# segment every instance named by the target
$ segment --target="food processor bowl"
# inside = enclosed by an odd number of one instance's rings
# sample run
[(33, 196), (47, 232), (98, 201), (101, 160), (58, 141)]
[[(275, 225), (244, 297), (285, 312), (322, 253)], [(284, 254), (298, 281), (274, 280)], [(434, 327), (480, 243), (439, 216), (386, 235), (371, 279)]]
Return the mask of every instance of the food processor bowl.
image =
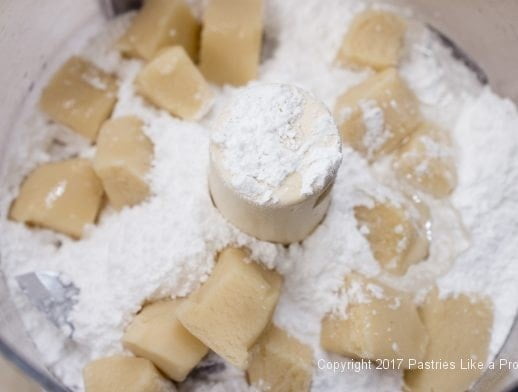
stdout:
[[(7, 169), (1, 161), (10, 145), (9, 136), (16, 132), (15, 125), (23, 107), (36, 104), (29, 101), (35, 84), (48, 70), (48, 64), (55, 62), (61, 52), (70, 52), (79, 41), (74, 37), (105, 23), (110, 14), (122, 8), (126, 2), (117, 0), (113, 9), (109, 0), (57, 0), (41, 2), (30, 0), (2, 0), (0, 4), (0, 52), (2, 56), (0, 83), (2, 90), (0, 97), (0, 172)], [(389, 0), (413, 9), (418, 16), (443, 35), (445, 43), (452, 46), (457, 56), (478, 73), (479, 79), (487, 81), (497, 93), (518, 103), (518, 80), (515, 76), (518, 57), (518, 0)], [(32, 341), (26, 333), (19, 314), (9, 292), (4, 277), (0, 270), (0, 353), (40, 384), (47, 391), (68, 391), (65, 387), (47, 371)], [(518, 385), (518, 371), (500, 370), (488, 370), (473, 389), (477, 391), (507, 391)], [(516, 323), (498, 357), (518, 362), (518, 327)]]

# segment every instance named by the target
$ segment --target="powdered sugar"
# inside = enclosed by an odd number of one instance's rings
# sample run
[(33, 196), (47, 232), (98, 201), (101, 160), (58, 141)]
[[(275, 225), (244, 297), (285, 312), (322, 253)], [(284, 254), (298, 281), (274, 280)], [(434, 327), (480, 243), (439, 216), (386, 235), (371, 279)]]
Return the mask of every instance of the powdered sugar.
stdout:
[(451, 157), (451, 152), (444, 145), (439, 143), (428, 135), (422, 135), (419, 139), (422, 144), (423, 144), (425, 148), (425, 152), (427, 157), (438, 158)]
[(89, 72), (85, 72), (87, 73), (83, 73), (81, 77), (85, 81), (90, 85), (95, 88), (99, 90), (105, 90), (109, 87), (107, 85), (99, 76)]
[(68, 185), (66, 181), (61, 181), (50, 191), (45, 199), (45, 204), (47, 208), (50, 208), (54, 203), (57, 199), (58, 199), (65, 193), (67, 185)]
[(360, 100), (358, 104), (362, 112), (363, 121), (365, 125), (365, 133), (363, 139), (363, 145), (367, 146), (367, 153), (370, 158), (375, 150), (376, 152), (391, 136), (390, 130), (386, 129), (383, 110), (378, 106), (376, 101), (372, 100)]
[(469, 292), (491, 297), (494, 303), (494, 331), (489, 352), (495, 353), (503, 342), (516, 315), (518, 265), (516, 261), (518, 226), (515, 218), (518, 205), (518, 170), (515, 163), (518, 152), (518, 114), (516, 108), (510, 101), (500, 98), (486, 88), (480, 95), (469, 100), (454, 130), (454, 135), (459, 144), (458, 154), (459, 185), (453, 196), (453, 203), (462, 215), (464, 223), (470, 234), (470, 247), (458, 259), (450, 272), (438, 282), (443, 296), (450, 293)]
[[(314, 349), (315, 365), (313, 391), (400, 391), (403, 383), (400, 371), (365, 370), (339, 373), (319, 368), (318, 361), (345, 360), (322, 351), (319, 342), (321, 318), (330, 311), (346, 313), (347, 302), (360, 295), (356, 289), (343, 290), (343, 276), (353, 270), (420, 297), (442, 276), (438, 283), (443, 294), (467, 292), (492, 296), (495, 306), (495, 325), (490, 352), (494, 355), (503, 341), (516, 312), (518, 271), (516, 265), (518, 225), (515, 216), (518, 197), (518, 169), (514, 158), (518, 149), (518, 115), (513, 105), (486, 90), (480, 94), (478, 85), (464, 68), (458, 65), (426, 30), (411, 30), (408, 53), (401, 67), (402, 75), (416, 92), (425, 115), (453, 133), (460, 181), (451, 203), (422, 197), (431, 214), (431, 246), (429, 259), (410, 268), (406, 276), (396, 278), (383, 272), (373, 257), (364, 233), (359, 231), (352, 209), (358, 205), (372, 205), (373, 200), (398, 202), (402, 196), (387, 161), (372, 165), (348, 147), (343, 147), (343, 162), (335, 180), (332, 203), (325, 220), (306, 241), (286, 248), (250, 238), (229, 225), (213, 207), (206, 187), (211, 116), (199, 124), (181, 121), (147, 104), (134, 90), (133, 81), (143, 63), (136, 60), (124, 60), (110, 48), (125, 24), (116, 21), (83, 52), (105, 70), (117, 72), (120, 84), (114, 116), (135, 114), (145, 122), (145, 132), (155, 144), (155, 160), (149, 178), (154, 196), (141, 205), (118, 212), (106, 208), (97, 226), (89, 228), (85, 238), (78, 242), (46, 230), (33, 230), (4, 219), (23, 176), (40, 163), (78, 155), (91, 156), (94, 151), (84, 140), (59, 126), (48, 124), (40, 113), (16, 129), (6, 172), (1, 203), (1, 263), (27, 327), (51, 371), (76, 390), (81, 390), (81, 371), (86, 361), (123, 350), (119, 342), (125, 327), (145, 300), (186, 295), (199, 285), (211, 271), (215, 252), (230, 244), (250, 247), (254, 258), (284, 274), (284, 286), (273, 321)], [(266, 2), (266, 33), (269, 55), (261, 66), (259, 81), (293, 84), (305, 88), (331, 108), (337, 96), (366, 78), (370, 71), (356, 72), (333, 67), (333, 58), (353, 13), (364, 6), (353, 1), (327, 0), (324, 8), (321, 1), (271, 0)], [(18, 274), (45, 268), (63, 273), (82, 290), (71, 318), (76, 328), (73, 342), (68, 340), (27, 304), (13, 278)], [(225, 376), (211, 384), (211, 390), (243, 390), (247, 387), (241, 371), (228, 367)], [(272, 174), (273, 161), (267, 159), (268, 170), (261, 174), (271, 185), (282, 182), (283, 175)], [(219, 91), (218, 101), (228, 100), (238, 89), (228, 86)], [(381, 119), (374, 109), (365, 119), (376, 130)], [(283, 132), (290, 145), (299, 146), (286, 127)], [(297, 113), (297, 97), (283, 96), (288, 100)], [(236, 169), (237, 175), (247, 170), (246, 161)], [(301, 162), (299, 155), (289, 167), (296, 169)], [(289, 117), (279, 117), (279, 125), (289, 123)], [(245, 123), (250, 127), (256, 117), (247, 116)], [(270, 94), (273, 103), (284, 95)], [(308, 181), (308, 186), (318, 186), (318, 181)], [(250, 145), (261, 147), (260, 139)], [(316, 174), (324, 169), (314, 165)]]
[(338, 131), (330, 113), (326, 110), (320, 110), (309, 120), (304, 116), (308, 105), (315, 104), (307, 93), (291, 86), (276, 84), (259, 84), (240, 91), (227, 107), (210, 138), (221, 154), (223, 167), (229, 172), (230, 182), (239, 194), (259, 204), (278, 202), (274, 194), (292, 174), (299, 173), (302, 181), (301, 195), (311, 194), (322, 189), (326, 182), (337, 170), (341, 162), (340, 143)]

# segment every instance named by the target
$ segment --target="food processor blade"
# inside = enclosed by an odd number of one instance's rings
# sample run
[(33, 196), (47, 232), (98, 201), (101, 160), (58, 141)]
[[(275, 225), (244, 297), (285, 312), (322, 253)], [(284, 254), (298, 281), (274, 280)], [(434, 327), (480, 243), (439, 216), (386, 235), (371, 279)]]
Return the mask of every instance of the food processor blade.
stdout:
[(49, 319), (53, 324), (64, 332), (68, 337), (72, 337), (75, 329), (69, 318), (70, 313), (77, 301), (79, 290), (72, 282), (63, 275), (52, 271), (38, 271), (16, 276), (18, 284), (31, 303)]

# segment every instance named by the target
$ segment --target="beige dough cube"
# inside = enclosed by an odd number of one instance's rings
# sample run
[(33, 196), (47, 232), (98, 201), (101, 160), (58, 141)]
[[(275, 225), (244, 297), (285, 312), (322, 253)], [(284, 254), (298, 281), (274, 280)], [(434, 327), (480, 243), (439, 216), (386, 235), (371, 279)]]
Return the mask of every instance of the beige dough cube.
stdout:
[(456, 185), (457, 179), (454, 156), (451, 141), (448, 134), (434, 125), (429, 123), (425, 123), (419, 127), (399, 149), (395, 157), (394, 164), (394, 168), (398, 175), (405, 181), (416, 188), (437, 198), (443, 198), (447, 196), (452, 192)]
[(188, 56), (183, 48), (178, 46), (165, 49), (139, 72), (136, 81), (137, 91), (155, 105), (183, 119), (194, 120), (198, 119), (208, 112), (213, 100), (213, 94), (207, 82)]
[(374, 257), (386, 271), (399, 276), (404, 275), (410, 266), (427, 258), (429, 250), (429, 242), (427, 238), (425, 224), (429, 216), (423, 216), (423, 211), (409, 203), (403, 206), (398, 206), (388, 203), (377, 203), (371, 208), (361, 206), (355, 207), (354, 211), (360, 231), (364, 233), (368, 241)]
[(400, 361), (401, 368), (408, 368), (412, 359), (421, 360), (425, 355), (428, 339), (428, 334), (411, 299), (404, 294), (372, 280), (368, 280), (358, 275), (351, 275), (346, 280), (346, 288), (357, 290), (360, 286), (363, 291), (362, 300), (348, 305), (346, 320), (333, 315), (328, 315), (323, 319), (321, 333), (321, 345), (325, 350), (356, 359), (379, 360), (386, 359)]
[(97, 216), (101, 206), (103, 192), (102, 185), (88, 161), (83, 159), (73, 159), (64, 161), (44, 164), (37, 168), (28, 175), (21, 187), (20, 192), (13, 204), (10, 213), (10, 219), (47, 228), (78, 238), (82, 236), (84, 226), (95, 222)]
[(344, 66), (351, 66), (370, 67), (378, 71), (389, 67), (393, 67), (397, 66), (402, 51), (406, 29), (406, 23), (402, 18), (395, 14), (385, 11), (369, 10), (359, 14), (354, 18), (348, 31), (345, 36), (337, 56), (338, 63)]
[(178, 320), (176, 315), (177, 309), (182, 300), (169, 300), (154, 303), (146, 306), (134, 319), (127, 329), (123, 338), (123, 345), (137, 356), (148, 359), (168, 377), (176, 381), (183, 381), (187, 375), (200, 361), (208, 353), (208, 348), (184, 328)]
[(249, 350), (257, 340), (269, 323), (279, 297), (282, 280), (280, 276), (274, 271), (267, 270), (255, 262), (247, 260), (247, 255), (243, 250), (234, 248), (227, 248), (219, 255), (217, 264), (208, 280), (179, 307), (178, 316), (182, 324), (194, 335), (220, 356), (241, 369), (246, 369), (248, 361)]
[(201, 41), (200, 58), (200, 68), (207, 79), (217, 84), (243, 85), (257, 77), (260, 57), (263, 22), (263, 0), (210, 0), (205, 11)]
[(167, 391), (172, 392), (176, 390), (173, 385), (162, 376), (149, 360), (141, 358), (122, 356), (114, 356), (96, 360), (86, 365), (83, 372), (85, 392), (163, 392)]
[(419, 369), (419, 363), (404, 373), (408, 392), (428, 392), (432, 391), (451, 392), (466, 391), (481, 375), (484, 370), (472, 367), (466, 368), (471, 360), (478, 364), (486, 364), (488, 357), (488, 350), (493, 322), (493, 313), (491, 301), (484, 299), (475, 299), (465, 295), (440, 299), (437, 290), (433, 290), (429, 295), (420, 310), (421, 317), (430, 337), (429, 345), (423, 361), (443, 361), (455, 363), (455, 369), (441, 370)]
[(342, 135), (343, 140), (371, 161), (383, 154), (393, 151), (405, 137), (415, 130), (421, 121), (418, 103), (416, 97), (399, 75), (395, 69), (390, 68), (369, 78), (365, 81), (350, 89), (337, 99), (334, 112), (335, 119)]
[(193, 61), (197, 61), (199, 44), (200, 28), (200, 24), (191, 11), (189, 7), (184, 0), (146, 0), (142, 8), (135, 17), (127, 32), (121, 39), (118, 46), (124, 54), (134, 57), (139, 57), (149, 61), (157, 54), (159, 50), (168, 46), (182, 45)]
[(248, 378), (251, 384), (261, 388), (270, 392), (304, 392), (310, 390), (313, 368), (313, 354), (311, 348), (303, 344), (293, 337), (289, 336), (285, 331), (275, 326), (271, 326), (263, 335), (253, 349), (251, 355), (250, 364), (247, 370)]
[(105, 191), (111, 203), (115, 208), (119, 209), (125, 206), (131, 206), (139, 203), (148, 197), (150, 191), (147, 181), (146, 176), (150, 168), (153, 157), (153, 144), (142, 130), (142, 122), (134, 116), (128, 116), (109, 120), (103, 125), (98, 137), (96, 154), (93, 162), (95, 171), (101, 180)]
[(89, 62), (79, 57), (71, 57), (53, 77), (43, 91), (40, 101), (40, 107), (52, 120), (65, 125), (92, 141), (96, 139), (100, 126), (110, 115), (116, 102), (116, 95), (117, 87), (115, 78), (101, 70)]

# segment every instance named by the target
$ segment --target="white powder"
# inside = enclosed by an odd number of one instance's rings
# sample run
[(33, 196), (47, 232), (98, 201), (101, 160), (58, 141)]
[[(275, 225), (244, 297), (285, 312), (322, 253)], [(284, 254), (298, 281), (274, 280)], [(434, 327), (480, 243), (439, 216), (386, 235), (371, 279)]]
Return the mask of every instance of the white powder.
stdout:
[(436, 158), (442, 158), (451, 157), (452, 155), (451, 151), (445, 146), (427, 135), (422, 135), (418, 140), (424, 145), (425, 149), (425, 153), (427, 157)]
[[(281, 187), (288, 177), (295, 173), (301, 174), (301, 195), (312, 194), (322, 189), (331, 175), (337, 171), (341, 161), (341, 144), (337, 129), (331, 114), (325, 110), (309, 120), (304, 117), (311, 98), (299, 89), (279, 84), (259, 84), (240, 91), (230, 103), (222, 114), (211, 137), (213, 144), (221, 151), (223, 165), (230, 175), (230, 181), (238, 193), (260, 204), (277, 202), (274, 192)], [(309, 126), (309, 133), (305, 134), (304, 126)]]
[(363, 139), (363, 145), (367, 147), (367, 151), (368, 157), (372, 157), (372, 154), (377, 151), (391, 136), (390, 130), (386, 128), (385, 123), (383, 110), (379, 106), (375, 100), (360, 100), (358, 104), (362, 112), (362, 116), (365, 127), (365, 133)]
[(47, 208), (51, 208), (55, 201), (59, 199), (65, 192), (68, 185), (66, 181), (60, 181), (47, 195), (45, 199), (45, 204)]
[(92, 72), (87, 72), (81, 75), (82, 79), (93, 87), (99, 90), (106, 90), (108, 87), (106, 83), (99, 76)]
[(384, 298), (384, 295), (383, 288), (375, 284), (370, 283), (366, 285), (366, 288), (369, 292), (374, 298), (380, 299)]
[(75, 105), (76, 103), (74, 99), (72, 99), (65, 101), (63, 104), (63, 108), (68, 109), (72, 109)]
[(518, 226), (516, 212), (518, 208), (518, 172), (516, 160), (518, 152), (518, 114), (515, 106), (509, 101), (496, 96), (487, 88), (481, 94), (467, 101), (454, 131), (454, 135), (458, 144), (458, 158), (459, 184), (453, 196), (453, 204), (462, 215), (464, 223), (470, 234), (470, 246), (457, 260), (451, 271), (438, 282), (443, 296), (450, 293), (469, 292), (490, 296), (494, 303), (494, 329), (489, 352), (494, 353), (498, 351), (508, 333), (516, 314), (518, 291), (517, 279), (518, 275), (517, 250)]
[[(229, 244), (249, 246), (254, 258), (284, 274), (284, 285), (273, 321), (313, 348), (316, 361), (312, 391), (401, 391), (402, 372), (370, 370), (338, 372), (319, 368), (319, 360), (344, 362), (344, 358), (324, 352), (319, 345), (320, 319), (331, 310), (346, 312), (347, 302), (361, 295), (358, 289), (343, 290), (343, 275), (352, 270), (381, 279), (385, 283), (421, 296), (441, 276), (439, 283), (442, 295), (466, 291), (492, 296), (495, 307), (495, 326), (490, 349), (493, 356), (503, 341), (516, 313), (518, 270), (516, 262), (518, 221), (514, 214), (518, 206), (518, 165), (514, 157), (518, 151), (518, 115), (514, 106), (486, 90), (481, 93), (473, 77), (427, 32), (411, 28), (408, 52), (400, 70), (417, 94), (424, 114), (452, 132), (458, 158), (459, 184), (451, 203), (423, 198), (431, 212), (431, 246), (428, 260), (410, 268), (406, 277), (392, 277), (382, 272), (354, 218), (353, 206), (372, 204), (372, 199), (398, 201), (402, 197), (392, 189), (396, 183), (389, 169), (391, 160), (371, 166), (353, 150), (343, 147), (343, 162), (334, 185), (332, 203), (325, 220), (306, 241), (286, 248), (254, 240), (231, 227), (212, 206), (207, 188), (209, 118), (199, 124), (182, 121), (150, 106), (134, 92), (133, 79), (143, 63), (135, 60), (122, 60), (111, 46), (126, 22), (122, 20), (95, 39), (83, 53), (107, 71), (116, 71), (121, 83), (114, 115), (136, 114), (146, 123), (145, 131), (155, 144), (155, 161), (149, 177), (154, 196), (141, 205), (118, 212), (106, 208), (97, 226), (89, 228), (85, 238), (78, 242), (46, 230), (32, 230), (4, 218), (23, 176), (40, 163), (76, 155), (91, 156), (93, 151), (82, 138), (50, 123), (40, 114), (21, 120), (11, 141), (14, 147), (5, 163), (1, 202), (0, 247), (2, 267), (27, 327), (50, 370), (75, 390), (82, 390), (81, 369), (91, 359), (121, 351), (120, 339), (124, 329), (145, 300), (188, 294), (210, 274), (215, 252)], [(364, 7), (356, 1), (328, 0), (324, 8), (321, 1), (271, 0), (266, 2), (266, 56), (260, 70), (260, 81), (294, 84), (308, 90), (329, 106), (349, 87), (362, 81), (369, 73), (338, 69), (331, 65), (341, 38), (354, 12)], [(69, 341), (32, 308), (21, 294), (13, 277), (21, 273), (46, 269), (62, 272), (82, 290), (71, 319), (76, 328), (75, 341)], [(222, 376), (208, 387), (195, 382), (188, 390), (237, 391), (248, 389), (241, 372), (229, 367)], [(232, 96), (236, 88), (224, 87), (215, 104)]]

